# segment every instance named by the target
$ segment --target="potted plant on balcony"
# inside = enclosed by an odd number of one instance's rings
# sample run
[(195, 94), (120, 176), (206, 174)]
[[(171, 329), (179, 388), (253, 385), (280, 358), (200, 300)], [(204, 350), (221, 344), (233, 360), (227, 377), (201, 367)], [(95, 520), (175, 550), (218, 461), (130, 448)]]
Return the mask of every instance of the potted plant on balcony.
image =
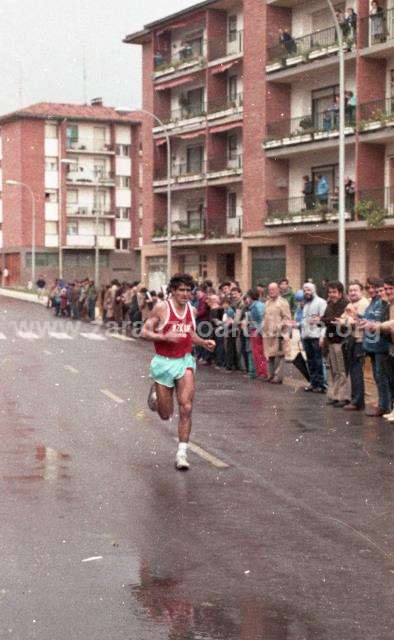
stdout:
[(373, 228), (377, 228), (382, 226), (384, 221), (387, 216), (387, 210), (372, 198), (365, 197), (357, 204), (355, 209), (356, 213), (360, 219), (365, 220), (368, 226)]

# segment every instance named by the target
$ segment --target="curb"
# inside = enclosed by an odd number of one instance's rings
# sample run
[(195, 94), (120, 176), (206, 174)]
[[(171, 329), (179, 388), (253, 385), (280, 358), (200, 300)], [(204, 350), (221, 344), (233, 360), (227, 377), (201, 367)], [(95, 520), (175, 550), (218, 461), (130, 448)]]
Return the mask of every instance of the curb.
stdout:
[(46, 306), (48, 298), (44, 295), (40, 300), (37, 294), (25, 292), (4, 288), (0, 287), (0, 295), (6, 297), (30, 302), (44, 306)]

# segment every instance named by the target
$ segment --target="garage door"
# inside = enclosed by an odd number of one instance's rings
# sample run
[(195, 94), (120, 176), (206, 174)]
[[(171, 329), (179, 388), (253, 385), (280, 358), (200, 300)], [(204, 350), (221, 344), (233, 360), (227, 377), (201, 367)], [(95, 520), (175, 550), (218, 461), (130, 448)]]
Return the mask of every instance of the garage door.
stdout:
[(286, 275), (286, 258), (285, 247), (264, 247), (252, 249), (252, 285), (255, 286), (259, 283), (266, 285), (272, 282), (277, 282)]

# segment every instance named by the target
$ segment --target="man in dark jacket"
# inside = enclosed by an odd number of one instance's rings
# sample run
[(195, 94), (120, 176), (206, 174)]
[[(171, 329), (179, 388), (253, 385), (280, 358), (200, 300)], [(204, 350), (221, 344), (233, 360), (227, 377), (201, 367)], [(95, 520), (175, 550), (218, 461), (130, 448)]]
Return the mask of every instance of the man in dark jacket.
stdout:
[(342, 347), (344, 340), (335, 322), (337, 318), (340, 318), (346, 309), (348, 302), (344, 294), (344, 285), (340, 282), (330, 282), (328, 285), (328, 301), (326, 310), (321, 319), (326, 328), (324, 340), (324, 345), (328, 350), (328, 357), (331, 374), (327, 392), (328, 398), (327, 404), (334, 406), (338, 408), (342, 408), (350, 403), (350, 384), (348, 379)]

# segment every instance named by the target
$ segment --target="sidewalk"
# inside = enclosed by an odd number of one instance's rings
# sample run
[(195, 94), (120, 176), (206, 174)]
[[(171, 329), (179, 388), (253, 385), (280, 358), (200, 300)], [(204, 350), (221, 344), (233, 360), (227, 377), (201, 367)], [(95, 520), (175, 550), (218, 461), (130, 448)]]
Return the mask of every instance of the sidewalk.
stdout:
[(47, 305), (47, 301), (48, 299), (46, 295), (39, 298), (37, 294), (31, 292), (23, 291), (16, 289), (0, 287), (0, 295), (11, 298), (31, 302), (45, 306)]

